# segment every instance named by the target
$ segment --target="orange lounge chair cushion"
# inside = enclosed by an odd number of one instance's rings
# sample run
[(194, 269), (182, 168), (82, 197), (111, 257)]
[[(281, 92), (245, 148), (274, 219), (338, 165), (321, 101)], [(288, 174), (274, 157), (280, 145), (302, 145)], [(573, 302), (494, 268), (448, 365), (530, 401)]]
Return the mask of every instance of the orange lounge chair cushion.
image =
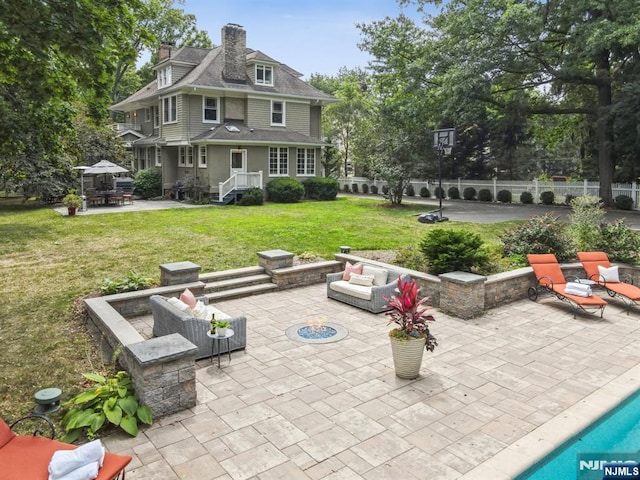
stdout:
[(599, 306), (608, 305), (605, 300), (595, 295), (588, 297), (583, 297), (565, 293), (566, 280), (558, 262), (554, 254), (528, 254), (527, 257), (529, 262), (540, 285), (549, 288), (560, 295), (572, 300), (575, 304), (583, 306)]
[[(600, 283), (600, 278), (598, 266), (610, 268), (611, 264), (605, 252), (578, 252), (578, 257), (582, 264), (588, 277), (589, 278)], [(607, 289), (612, 291), (633, 301), (640, 301), (640, 288), (634, 285), (628, 283), (620, 282), (613, 283), (609, 282), (605, 282), (601, 285)]]
[[(4, 421), (0, 418), (0, 445), (3, 439), (12, 436), (0, 449), (0, 479), (5, 480), (48, 480), (48, 467), (54, 452), (58, 450), (68, 450), (77, 448), (77, 446), (42, 437), (16, 435), (12, 432)], [(103, 465), (99, 471), (97, 480), (111, 480), (129, 464), (131, 457), (113, 454), (106, 452)]]

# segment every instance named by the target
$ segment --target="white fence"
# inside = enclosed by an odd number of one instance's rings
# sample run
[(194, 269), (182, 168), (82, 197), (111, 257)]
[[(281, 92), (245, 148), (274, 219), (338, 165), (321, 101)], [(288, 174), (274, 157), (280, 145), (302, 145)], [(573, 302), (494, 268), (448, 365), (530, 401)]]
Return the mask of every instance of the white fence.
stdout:
[[(567, 194), (576, 197), (586, 195), (599, 196), (600, 191), (599, 182), (590, 182), (586, 180), (581, 182), (543, 181), (536, 180), (528, 181), (469, 180), (465, 179), (447, 180), (442, 179), (442, 189), (447, 194), (449, 187), (457, 187), (462, 199), (464, 188), (473, 187), (478, 191), (482, 189), (490, 189), (495, 200), (500, 189), (511, 191), (515, 203), (519, 200), (520, 193), (529, 192), (533, 195), (534, 202), (539, 202), (541, 193), (547, 191), (554, 192), (556, 203), (564, 203)], [(620, 183), (612, 184), (612, 192), (613, 198), (619, 195), (624, 195), (633, 199), (634, 209), (638, 209), (640, 198), (640, 184), (635, 183)], [(362, 185), (367, 184), (369, 188), (374, 185), (378, 188), (378, 192), (382, 194), (382, 186), (387, 185), (385, 181), (368, 179), (364, 177), (345, 177), (338, 179), (342, 190), (345, 184), (351, 189), (354, 184), (358, 186), (358, 192), (363, 193)], [(411, 180), (417, 196), (423, 187), (428, 188), (433, 198), (439, 181)]]

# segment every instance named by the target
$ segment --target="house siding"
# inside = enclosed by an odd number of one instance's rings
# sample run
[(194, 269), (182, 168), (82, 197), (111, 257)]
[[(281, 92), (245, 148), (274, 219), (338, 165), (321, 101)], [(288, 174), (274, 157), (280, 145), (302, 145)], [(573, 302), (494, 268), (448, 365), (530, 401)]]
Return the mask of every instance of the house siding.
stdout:
[(286, 125), (288, 129), (295, 131), (304, 135), (309, 135), (310, 129), (310, 118), (309, 105), (304, 103), (290, 102), (286, 102)]
[(171, 72), (172, 70), (172, 83), (176, 83), (184, 77), (193, 67), (189, 67), (180, 65), (172, 65)]
[(221, 100), (221, 104), (224, 105), (221, 119), (222, 118), (226, 121), (232, 120), (241, 121), (245, 121), (246, 118), (248, 118), (246, 110), (246, 100), (242, 98), (228, 97), (222, 97)]
[(322, 138), (322, 124), (321, 120), (322, 116), (322, 108), (318, 106), (311, 106), (309, 115), (310, 121), (309, 135), (316, 138)]
[(269, 99), (247, 98), (247, 119), (246, 123), (248, 127), (255, 128), (270, 128), (271, 125), (270, 120), (270, 114), (271, 104)]

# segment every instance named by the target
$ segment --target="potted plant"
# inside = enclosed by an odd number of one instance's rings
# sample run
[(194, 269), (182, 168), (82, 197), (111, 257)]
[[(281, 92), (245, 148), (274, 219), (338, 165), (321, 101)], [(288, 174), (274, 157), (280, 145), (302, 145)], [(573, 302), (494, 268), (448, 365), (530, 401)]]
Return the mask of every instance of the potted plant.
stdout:
[(216, 320), (214, 315), (211, 320), (211, 333), (216, 335), (222, 337), (226, 336), (227, 330), (230, 324), (228, 320)]
[(404, 281), (399, 276), (397, 284), (397, 294), (385, 298), (390, 309), (386, 314), (390, 318), (389, 323), (394, 323), (398, 326), (389, 332), (396, 374), (399, 378), (408, 379), (418, 378), (424, 350), (434, 351), (437, 344), (436, 338), (430, 333), (429, 324), (435, 320), (434, 316), (429, 313), (425, 304), (429, 301), (429, 297), (418, 299), (418, 286), (415, 280)]
[(81, 197), (76, 194), (75, 191), (70, 191), (62, 200), (63, 204), (68, 208), (68, 214), (71, 216), (75, 215), (78, 208), (82, 205), (82, 201)]

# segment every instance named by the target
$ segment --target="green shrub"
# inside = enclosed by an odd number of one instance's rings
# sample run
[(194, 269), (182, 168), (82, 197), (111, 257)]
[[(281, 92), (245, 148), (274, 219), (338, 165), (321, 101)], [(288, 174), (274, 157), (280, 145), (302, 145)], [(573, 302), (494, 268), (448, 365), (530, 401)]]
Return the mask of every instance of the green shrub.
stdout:
[(383, 195), (388, 195), (389, 191), (389, 186), (385, 184), (385, 185), (382, 186), (382, 191)]
[(555, 199), (555, 195), (553, 191), (545, 191), (540, 194), (540, 199), (542, 204), (545, 205), (553, 205)]
[(624, 210), (632, 210), (634, 203), (633, 199), (630, 197), (626, 195), (617, 195), (614, 200), (615, 206), (617, 209)]
[(455, 271), (470, 271), (475, 267), (483, 266), (487, 260), (486, 254), (481, 249), (483, 242), (478, 234), (460, 230), (433, 229), (429, 231), (422, 240), (420, 244), (420, 249), (426, 258), (430, 273), (437, 275), (443, 273)]
[(352, 183), (352, 192), (355, 193), (359, 193), (359, 188), (358, 184), (354, 183), (353, 185)]
[(508, 190), (499, 190), (497, 194), (496, 198), (498, 202), (505, 203), (511, 203), (512, 201), (512, 193)]
[(473, 187), (466, 187), (463, 191), (463, 196), (464, 200), (475, 200), (476, 196), (477, 193), (475, 188)]
[(366, 183), (362, 185), (362, 193), (364, 194), (368, 194), (369, 188), (368, 183), (367, 185)]
[(151, 286), (153, 282), (152, 279), (139, 274), (132, 270), (127, 273), (124, 278), (115, 280), (107, 278), (103, 280), (101, 287), (101, 293), (104, 295), (109, 295), (145, 289)]
[(348, 184), (345, 184), (343, 187), (343, 191), (346, 193), (350, 193), (350, 188)]
[(487, 189), (480, 189), (478, 193), (478, 197), (479, 201), (486, 202), (490, 202), (493, 200), (493, 196), (491, 190)]
[(417, 246), (401, 247), (396, 253), (394, 264), (395, 264), (401, 267), (419, 271), (426, 271), (427, 267), (427, 261), (424, 255)]
[(640, 249), (640, 234), (625, 225), (623, 220), (619, 219), (614, 222), (605, 224), (601, 226), (601, 235), (600, 240), (595, 249), (607, 252), (611, 262), (619, 262), (634, 265), (638, 264), (640, 259), (639, 255)]
[(268, 182), (266, 186), (267, 195), (269, 200), (276, 203), (293, 203), (297, 202), (303, 198), (305, 191), (303, 185), (296, 180), (290, 177), (279, 177)]
[(422, 187), (420, 190), (419, 195), (420, 193), (420, 197), (425, 198), (430, 198), (430, 192), (428, 188), (426, 187)]
[(533, 202), (533, 195), (531, 192), (525, 191), (520, 194), (520, 202), (523, 204), (532, 204)]
[(61, 420), (66, 433), (61, 440), (67, 443), (72, 443), (84, 434), (90, 439), (94, 439), (98, 431), (104, 426), (107, 421), (115, 426), (119, 427), (131, 436), (136, 436), (138, 432), (138, 420), (149, 425), (153, 423), (152, 410), (148, 407), (138, 403), (129, 374), (124, 371), (120, 371), (112, 378), (108, 378), (96, 373), (86, 373), (82, 374), (85, 379), (94, 383), (88, 389), (63, 404), (69, 408)]
[(445, 197), (444, 193), (444, 189), (438, 186), (437, 188), (436, 186), (434, 192), (436, 200), (441, 198), (444, 199)]
[(452, 186), (447, 190), (447, 194), (450, 199), (452, 199), (456, 200), (460, 199), (460, 193), (458, 187)]
[(335, 200), (339, 190), (339, 185), (338, 181), (332, 178), (320, 177), (312, 177), (306, 179), (302, 182), (305, 190), (305, 198), (312, 200)]
[(140, 171), (137, 173), (133, 183), (136, 194), (145, 199), (153, 198), (162, 195), (162, 174), (160, 168), (149, 168)]
[(264, 205), (264, 194), (263, 189), (256, 187), (247, 190), (243, 193), (238, 203), (239, 206), (249, 206)]
[(570, 222), (568, 230), (575, 246), (578, 251), (590, 251), (595, 250), (601, 236), (601, 224), (604, 222), (605, 212), (601, 207), (600, 201), (598, 197), (585, 195), (573, 199), (571, 203), (572, 211), (569, 215)]
[(415, 189), (413, 185), (411, 184), (409, 184), (406, 188), (405, 192), (407, 196), (415, 196)]
[(531, 253), (537, 254), (548, 253), (554, 253), (559, 261), (567, 261), (574, 257), (575, 253), (570, 240), (564, 232), (564, 224), (559, 221), (557, 217), (552, 214), (531, 217), (525, 224), (504, 233), (500, 238), (502, 245), (504, 256), (524, 256)]
[(378, 187), (376, 185), (372, 185), (371, 188), (371, 193), (375, 195), (379, 194), (378, 193)]

